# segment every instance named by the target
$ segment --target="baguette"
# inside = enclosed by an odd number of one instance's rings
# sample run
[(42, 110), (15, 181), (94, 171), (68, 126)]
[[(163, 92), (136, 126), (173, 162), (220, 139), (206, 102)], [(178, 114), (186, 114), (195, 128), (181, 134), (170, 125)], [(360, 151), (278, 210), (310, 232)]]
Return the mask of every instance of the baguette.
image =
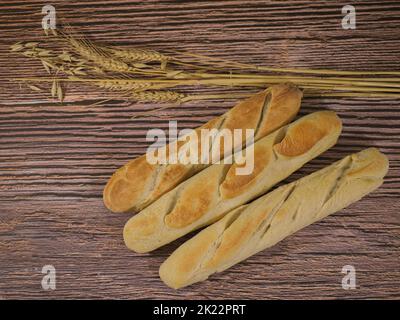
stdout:
[[(124, 212), (141, 210), (186, 179), (208, 166), (204, 164), (151, 164), (147, 161), (146, 154), (129, 162), (114, 173), (107, 183), (103, 193), (104, 205), (113, 212)], [(255, 129), (254, 137), (256, 141), (290, 122), (296, 115), (300, 107), (302, 92), (294, 86), (287, 84), (273, 86), (238, 104), (225, 114), (210, 121), (196, 130), (198, 134), (200, 129), (227, 129), (231, 130), (238, 129)], [(226, 154), (230, 154), (242, 145), (231, 145), (231, 149), (221, 151), (221, 158)], [(178, 150), (181, 145), (176, 141)]]
[(288, 125), (261, 139), (253, 145), (254, 153), (246, 152), (246, 158), (254, 155), (254, 169), (250, 175), (236, 175), (236, 169), (241, 166), (236, 163), (230, 164), (214, 164), (181, 184), (163, 196), (151, 205), (130, 219), (124, 227), (124, 240), (128, 248), (137, 252), (149, 252), (203, 226), (210, 224), (219, 219), (226, 213), (264, 193), (274, 185), (335, 144), (341, 132), (341, 122), (334, 112), (328, 111), (323, 111), (310, 114)]
[(358, 200), (381, 185), (388, 168), (388, 159), (375, 148), (370, 148), (349, 156), (325, 168), (292, 183), (283, 186), (258, 199), (247, 205), (242, 206), (232, 211), (222, 219), (202, 231), (179, 247), (160, 267), (160, 277), (169, 286), (176, 289), (207, 279), (211, 274), (225, 270), (243, 260), (260, 251), (272, 246), (288, 236), (312, 223), (321, 219), (341, 209)]

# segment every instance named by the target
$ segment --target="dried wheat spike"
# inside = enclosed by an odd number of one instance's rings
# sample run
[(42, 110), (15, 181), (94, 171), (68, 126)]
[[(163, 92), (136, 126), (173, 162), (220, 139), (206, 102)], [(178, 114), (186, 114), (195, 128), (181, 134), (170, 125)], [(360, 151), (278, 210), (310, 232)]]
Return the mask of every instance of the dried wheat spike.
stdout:
[(68, 39), (71, 45), (77, 53), (86, 59), (92, 61), (104, 69), (108, 71), (119, 72), (131, 72), (135, 70), (124, 62), (116, 59), (111, 58), (106, 55), (102, 53), (100, 49), (96, 49), (93, 45), (88, 45), (84, 42), (70, 37)]
[(146, 82), (134, 82), (125, 80), (121, 80), (118, 79), (114, 80), (102, 80), (94, 83), (101, 88), (102, 88), (114, 91), (126, 91), (133, 90), (135, 91), (148, 89), (153, 86), (152, 83)]
[(139, 101), (146, 102), (155, 102), (159, 103), (164, 102), (173, 102), (182, 103), (186, 95), (177, 92), (171, 91), (144, 91), (140, 92), (133, 92), (132, 95), (133, 98)]
[(171, 58), (153, 50), (137, 49), (117, 49), (111, 48), (110, 51), (113, 55), (127, 62), (144, 62), (142, 63), (158, 61), (159, 62), (165, 62), (171, 59)]

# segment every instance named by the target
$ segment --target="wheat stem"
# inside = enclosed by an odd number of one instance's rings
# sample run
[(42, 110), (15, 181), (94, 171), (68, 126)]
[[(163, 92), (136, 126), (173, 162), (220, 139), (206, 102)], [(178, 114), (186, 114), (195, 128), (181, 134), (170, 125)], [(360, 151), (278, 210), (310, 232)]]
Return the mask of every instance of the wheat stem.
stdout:
[[(237, 86), (264, 86), (287, 81), (287, 79), (274, 78), (266, 79), (241, 78), (237, 79), (225, 79), (217, 78), (215, 79), (190, 79), (180, 80), (158, 79), (155, 80), (151, 79), (131, 79), (121, 80), (124, 82), (131, 83), (133, 87), (135, 83), (152, 83), (154, 86), (164, 84), (164, 87), (171, 87), (187, 85), (197, 85), (220, 86), (228, 86), (232, 87)], [(384, 87), (377, 87), (357, 85), (350, 85), (346, 82), (332, 82), (314, 81), (298, 79), (290, 79), (291, 82), (301, 87), (311, 87), (316, 89), (327, 88), (338, 90), (370, 91), (389, 92), (400, 92), (400, 88)], [(71, 77), (68, 79), (58, 79), (61, 81), (94, 82), (97, 84), (105, 82), (117, 81), (113, 79), (88, 79)], [(26, 81), (53, 81), (49, 79), (31, 78), (16, 78), (13, 80)]]
[(400, 75), (400, 71), (349, 71), (341, 70), (319, 69), (290, 68), (275, 68), (262, 66), (258, 66), (250, 64), (236, 62), (225, 59), (212, 57), (208, 56), (175, 50), (169, 50), (172, 52), (178, 53), (180, 54), (197, 58), (202, 62), (209, 60), (216, 61), (226, 66), (232, 66), (244, 69), (249, 69), (265, 71), (274, 72), (300, 73), (307, 74), (335, 75)]

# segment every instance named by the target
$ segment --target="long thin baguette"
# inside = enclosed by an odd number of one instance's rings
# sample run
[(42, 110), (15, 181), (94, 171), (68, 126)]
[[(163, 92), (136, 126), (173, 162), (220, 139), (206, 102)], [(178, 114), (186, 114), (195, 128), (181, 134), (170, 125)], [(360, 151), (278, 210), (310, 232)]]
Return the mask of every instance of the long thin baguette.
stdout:
[[(341, 132), (341, 122), (334, 112), (328, 111), (321, 111), (305, 116), (265, 137), (254, 144), (254, 169), (250, 175), (236, 175), (236, 169), (241, 166), (236, 163), (230, 164), (214, 164), (181, 184), (163, 196), (151, 205), (130, 219), (126, 224), (124, 230), (124, 239), (127, 247), (137, 252), (146, 252), (151, 251), (205, 225), (210, 224), (219, 219), (226, 213), (264, 193), (274, 185), (335, 144)], [(252, 152), (248, 152), (245, 158), (253, 156)]]
[[(147, 161), (146, 154), (129, 162), (115, 172), (109, 180), (104, 190), (103, 195), (104, 204), (113, 212), (124, 212), (141, 210), (186, 179), (208, 166), (207, 164), (170, 164), (166, 165), (160, 164), (151, 164)], [(287, 84), (273, 86), (238, 104), (225, 114), (210, 121), (196, 130), (199, 134), (199, 129), (211, 129), (215, 128), (220, 130), (227, 129), (231, 130), (238, 129), (255, 129), (254, 140), (256, 141), (290, 122), (296, 115), (300, 107), (302, 92), (294, 86)], [(240, 146), (238, 142), (229, 149), (221, 151), (221, 157), (231, 153)], [(182, 144), (177, 143), (178, 150)]]
[(177, 289), (206, 279), (213, 273), (222, 271), (258, 252), (272, 246), (288, 236), (312, 223), (321, 219), (353, 203), (380, 186), (388, 169), (388, 159), (375, 148), (370, 148), (349, 156), (325, 168), (292, 183), (283, 186), (258, 199), (247, 205), (242, 206), (232, 211), (222, 219), (202, 231), (179, 247), (160, 267), (160, 277), (169, 286)]

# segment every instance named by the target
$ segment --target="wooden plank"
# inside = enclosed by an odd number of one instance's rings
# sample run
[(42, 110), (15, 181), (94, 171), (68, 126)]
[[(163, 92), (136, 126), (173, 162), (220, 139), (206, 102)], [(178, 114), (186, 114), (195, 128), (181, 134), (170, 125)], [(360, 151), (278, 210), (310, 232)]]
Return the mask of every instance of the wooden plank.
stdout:
[[(126, 250), (121, 236), (122, 228), (129, 215), (110, 214), (102, 204), (102, 190), (110, 174), (126, 161), (143, 153), (148, 145), (144, 137), (148, 128), (166, 128), (169, 120), (177, 120), (180, 128), (193, 128), (222, 113), (235, 103), (234, 98), (223, 101), (198, 101), (174, 107), (147, 118), (130, 119), (136, 114), (159, 106), (115, 99), (100, 105), (92, 104), (107, 97), (102, 91), (90, 87), (68, 86), (66, 99), (63, 104), (51, 100), (46, 92), (33, 92), (8, 80), (14, 77), (43, 75), (37, 63), (8, 52), (8, 46), (18, 40), (30, 41), (42, 38), (40, 27), (42, 1), (3, 1), (0, 5), (0, 164), (0, 298), (174, 298), (178, 299), (215, 298), (226, 299), (309, 298), (313, 299), (336, 298), (400, 298), (399, 237), (400, 152), (399, 99), (326, 98), (308, 97), (304, 99), (301, 115), (320, 110), (335, 110), (344, 121), (343, 133), (337, 145), (287, 179), (291, 181), (316, 170), (346, 155), (370, 146), (379, 147), (390, 158), (390, 169), (385, 184), (374, 193), (339, 213), (305, 229), (274, 247), (253, 257), (225, 272), (212, 276), (210, 280), (179, 291), (170, 290), (158, 279), (158, 267), (183, 239), (150, 254), (140, 255)], [(355, 4), (357, 11), (357, 30), (342, 30), (340, 23), (342, 2), (322, 1), (131, 1), (94, 1), (53, 1), (59, 19), (70, 24), (96, 41), (123, 46), (146, 46), (158, 49), (180, 49), (241, 62), (280, 67), (330, 68), (348, 70), (400, 70), (400, 4), (396, 1), (365, 1)], [(44, 292), (41, 287), (41, 267), (52, 263), (57, 269), (57, 290)], [(341, 286), (341, 268), (349, 263), (357, 269), (357, 290), (343, 290)], [(220, 93), (237, 92), (230, 89), (220, 89)], [(197, 88), (194, 92), (203, 93), (205, 89)]]

